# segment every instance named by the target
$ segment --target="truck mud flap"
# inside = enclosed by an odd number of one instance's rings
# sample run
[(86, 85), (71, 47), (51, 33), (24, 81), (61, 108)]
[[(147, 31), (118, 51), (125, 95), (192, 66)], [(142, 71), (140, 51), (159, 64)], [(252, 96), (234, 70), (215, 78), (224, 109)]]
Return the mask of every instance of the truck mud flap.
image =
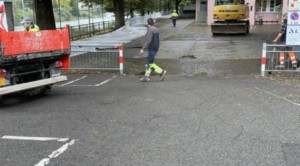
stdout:
[(238, 23), (232, 24), (234, 23), (229, 24), (215, 23), (214, 22), (211, 26), (212, 33), (215, 34), (247, 34), (249, 31), (249, 26), (245, 23)]
[(16, 85), (9, 86), (1, 88), (0, 89), (0, 96), (13, 93), (22, 91), (32, 89), (38, 87), (49, 85), (65, 81), (67, 80), (67, 77), (65, 76), (56, 76), (58, 77), (54, 77), (46, 79), (24, 83)]

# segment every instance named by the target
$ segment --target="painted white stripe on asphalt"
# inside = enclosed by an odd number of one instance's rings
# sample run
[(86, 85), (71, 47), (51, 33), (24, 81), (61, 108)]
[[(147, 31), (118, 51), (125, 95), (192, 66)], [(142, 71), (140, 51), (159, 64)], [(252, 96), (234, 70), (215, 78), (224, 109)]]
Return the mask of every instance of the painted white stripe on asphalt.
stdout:
[(103, 85), (107, 83), (117, 77), (115, 76), (112, 77), (112, 78), (104, 81), (100, 83), (95, 85), (95, 86), (99, 86)]
[(78, 81), (87, 77), (86, 75), (77, 79), (66, 83), (59, 86), (63, 86), (71, 84)]
[(77, 87), (94, 87), (94, 85), (72, 85), (70, 86)]
[(16, 136), (5, 136), (1, 137), (2, 139), (17, 140), (21, 140), (36, 141), (52, 141), (65, 142), (69, 140), (69, 138), (61, 138), (45, 137), (32, 137)]
[(255, 87), (256, 89), (261, 91), (272, 96), (282, 99), (287, 102), (291, 103), (295, 105), (300, 106), (300, 103), (297, 103), (293, 101), (283, 97), (277, 95), (267, 91), (261, 89), (257, 87)]
[(65, 151), (67, 150), (69, 146), (73, 145), (75, 142), (74, 138), (73, 140), (72, 140), (69, 142), (63, 145), (63, 146), (56, 150), (51, 153), (48, 157), (49, 158), (45, 158), (43, 159), (37, 164), (34, 166), (44, 166), (48, 164), (49, 164), (51, 159), (56, 158), (60, 155)]

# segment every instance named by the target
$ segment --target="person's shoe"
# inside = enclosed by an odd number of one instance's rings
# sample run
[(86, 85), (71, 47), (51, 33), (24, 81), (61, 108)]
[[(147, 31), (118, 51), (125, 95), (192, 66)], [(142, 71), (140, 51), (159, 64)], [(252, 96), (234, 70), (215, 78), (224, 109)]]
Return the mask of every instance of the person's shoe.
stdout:
[(142, 82), (149, 82), (150, 80), (150, 78), (145, 76), (143, 78), (142, 76), (139, 80)]
[(160, 81), (163, 81), (166, 75), (167, 71), (165, 70), (164, 69), (160, 75)]
[(292, 65), (293, 68), (297, 68), (297, 64), (295, 63), (293, 64)]
[(276, 69), (282, 69), (286, 67), (282, 64), (275, 66)]

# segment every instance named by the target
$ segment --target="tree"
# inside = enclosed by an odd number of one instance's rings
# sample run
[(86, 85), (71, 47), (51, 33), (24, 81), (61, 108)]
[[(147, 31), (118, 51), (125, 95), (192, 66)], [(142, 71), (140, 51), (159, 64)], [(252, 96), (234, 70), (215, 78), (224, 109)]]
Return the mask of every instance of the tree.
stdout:
[(115, 28), (119, 28), (125, 25), (124, 10), (124, 0), (113, 0), (114, 7), (115, 21)]
[[(115, 16), (115, 28), (119, 28), (125, 25), (125, 21), (124, 14), (125, 11), (124, 6), (124, 0), (104, 0), (104, 3), (106, 11), (113, 12), (114, 12)], [(92, 2), (99, 4), (101, 4), (102, 0), (80, 0), (88, 4)]]
[(179, 8), (179, 4), (180, 4), (182, 0), (175, 0), (175, 9), (178, 14)]
[(77, 1), (73, 0), (71, 0), (70, 5), (71, 9), (72, 8), (71, 12), (73, 16), (79, 16), (79, 12), (78, 5)]
[(56, 29), (54, 16), (53, 9), (52, 1), (50, 0), (33, 0), (34, 4), (34, 8), (36, 17), (36, 22), (38, 26), (39, 26), (41, 30), (45, 30)]

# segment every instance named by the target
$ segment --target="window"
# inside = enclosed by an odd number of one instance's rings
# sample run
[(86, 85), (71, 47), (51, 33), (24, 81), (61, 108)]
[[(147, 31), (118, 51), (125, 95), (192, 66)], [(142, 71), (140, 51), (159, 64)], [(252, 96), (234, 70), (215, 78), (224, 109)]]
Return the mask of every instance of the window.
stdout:
[(281, 0), (257, 0), (256, 3), (256, 12), (281, 12)]
[(216, 5), (220, 5), (233, 4), (244, 4), (244, 0), (216, 0), (215, 3)]

